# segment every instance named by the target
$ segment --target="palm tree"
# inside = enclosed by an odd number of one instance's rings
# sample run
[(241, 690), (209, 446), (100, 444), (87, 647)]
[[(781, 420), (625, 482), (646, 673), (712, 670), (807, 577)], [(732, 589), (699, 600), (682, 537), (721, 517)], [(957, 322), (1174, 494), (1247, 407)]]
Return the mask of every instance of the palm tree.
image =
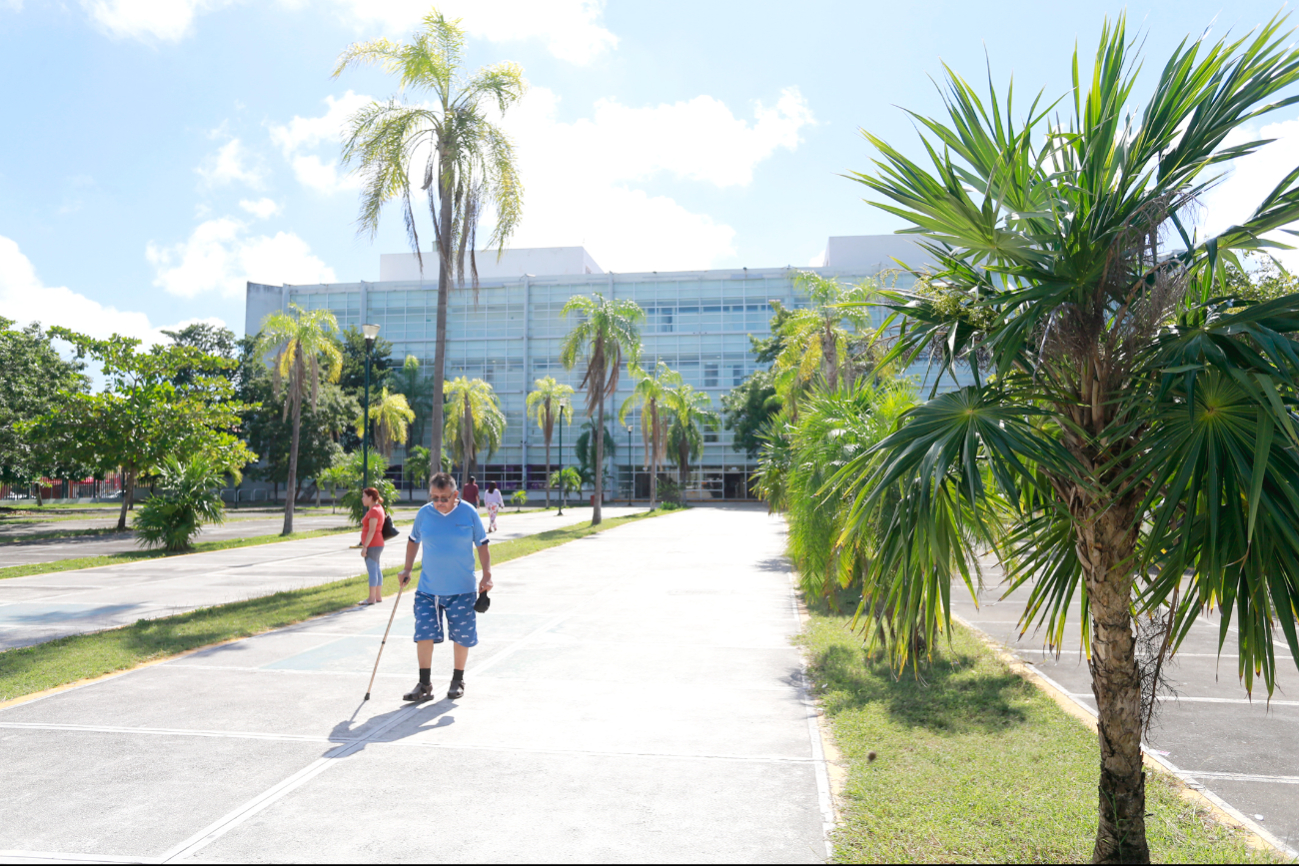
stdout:
[[(564, 316), (577, 312), (582, 318), (566, 338), (561, 348), (560, 361), (570, 371), (585, 354), (585, 371), (580, 387), (586, 389), (586, 407), (588, 417), (595, 416), (597, 428), (604, 430), (604, 400), (616, 392), (624, 352), (632, 362), (638, 357), (640, 347), (639, 324), (645, 317), (644, 310), (633, 301), (622, 299), (606, 300), (599, 292), (592, 297), (572, 296), (561, 310)], [(594, 505), (591, 525), (598, 525), (602, 519), (603, 467), (604, 449), (603, 436), (597, 436)]]
[(424, 425), (428, 418), (430, 409), (431, 390), (429, 380), (423, 376), (418, 358), (412, 355), (407, 355), (402, 366), (391, 371), (389, 377), (395, 391), (405, 396), (409, 407), (415, 415), (410, 424), (409, 439), (417, 443), (423, 441)]
[[(406, 396), (400, 393), (392, 394), (384, 385), (377, 400), (371, 402), (368, 414), (375, 447), (385, 458), (390, 459), (395, 444), (404, 444), (408, 438), (407, 434), (410, 423), (414, 420), (415, 414), (409, 407)], [(357, 436), (362, 436), (364, 432), (364, 417), (358, 417), (356, 425)]]
[(452, 456), (461, 466), (461, 485), (465, 484), (471, 471), (476, 471), (477, 454), (485, 449), (490, 457), (501, 445), (507, 420), (499, 407), (498, 400), (491, 385), (482, 379), (459, 377), (448, 384), (445, 423), (445, 437), (450, 442)]
[[(529, 418), (535, 420), (542, 433), (545, 444), (545, 474), (548, 481), (551, 474), (550, 450), (553, 431), (556, 421), (571, 423), (572, 415), (571, 398), (575, 391), (571, 386), (559, 383), (552, 377), (548, 376), (534, 380), (534, 389), (526, 398), (526, 411)], [(546, 507), (550, 507), (550, 486), (548, 482), (546, 489)]]
[(696, 390), (689, 384), (682, 383), (666, 389), (665, 402), (668, 413), (666, 440), (667, 450), (679, 468), (679, 482), (683, 490), (688, 482), (690, 460), (698, 458), (702, 454), (703, 440), (702, 428), (715, 429), (720, 425), (720, 417), (718, 413), (707, 408), (712, 403), (708, 393)]
[(484, 206), (494, 213), (495, 226), (487, 246), (502, 251), (521, 217), (522, 191), (511, 140), (491, 119), (491, 112), (506, 112), (527, 90), (520, 65), (506, 62), (481, 68), (466, 77), (461, 70), (466, 39), (457, 19), (449, 21), (435, 10), (424, 18), (424, 27), (410, 43), (399, 45), (384, 39), (350, 45), (339, 58), (333, 77), (354, 65), (375, 65), (398, 77), (400, 89), (432, 97), (431, 103), (374, 102), (351, 117), (349, 136), (342, 149), (342, 162), (354, 165), (364, 181), (359, 228), (374, 238), (384, 203), (399, 198), (410, 244), (423, 267), (411, 190), (413, 182), (427, 193), (438, 261), (438, 292), (435, 352), (431, 400), (431, 461), (442, 453), (447, 309), (453, 266), (458, 283), (464, 284), (466, 250), (473, 287), (477, 288), (476, 229)]
[(818, 376), (827, 383), (831, 392), (837, 388), (841, 379), (852, 381), (873, 364), (869, 312), (864, 304), (877, 289), (869, 283), (846, 287), (834, 280), (809, 272), (799, 272), (794, 279), (795, 285), (807, 292), (812, 304), (806, 308), (785, 310), (778, 302), (772, 302), (779, 316), (781, 348), (773, 363), (777, 386), (784, 402), (791, 407), (791, 416), (797, 417), (797, 398)]
[(1059, 648), (1071, 600), (1082, 599), (1082, 632), (1098, 704), (1101, 758), (1096, 862), (1146, 862), (1142, 671), (1134, 649), (1133, 611), (1163, 623), (1166, 651), (1175, 649), (1199, 612), (1221, 604), (1224, 627), (1234, 612), (1239, 634), (1239, 673), (1247, 690), (1260, 672), (1271, 694), (1277, 673), (1273, 641), (1278, 620), (1293, 655), (1299, 657), (1294, 623), (1299, 580), (1299, 424), (1295, 413), (1299, 375), (1299, 294), (1261, 302), (1225, 295), (1221, 280), (1240, 253), (1280, 246), (1263, 235), (1299, 219), (1299, 169), (1285, 176), (1245, 222), (1203, 239), (1188, 230), (1199, 196), (1218, 178), (1225, 163), (1262, 147), (1262, 140), (1223, 146), (1235, 129), (1295, 100), (1276, 96), (1299, 81), (1299, 54), (1277, 18), (1236, 42), (1182, 41), (1162, 69), (1146, 106), (1129, 106), (1139, 64), (1120, 20), (1106, 23), (1092, 73), (1074, 66), (1068, 125), (1037, 102), (1020, 122), (993, 92), (989, 107), (950, 69), (946, 119), (918, 118), (934, 166), (924, 168), (873, 135), (879, 173), (854, 177), (890, 201), (876, 205), (909, 221), (937, 263), (924, 292), (889, 292), (890, 306), (904, 317), (893, 357), (907, 362), (928, 351), (953, 375), (957, 362), (970, 365), (974, 384), (922, 403), (875, 451), (843, 469), (858, 478), (853, 521), (883, 519), (882, 545), (866, 573), (863, 611), (892, 611), (895, 663), (904, 664), (912, 635), (950, 628), (946, 593), (959, 574), (973, 593), (977, 546), (989, 544), (1005, 565), (1010, 585), (1034, 585), (1022, 627), (1046, 623), (1049, 645)]
[(303, 401), (309, 399), (313, 409), (317, 406), (321, 381), (336, 382), (341, 372), (342, 354), (334, 334), (339, 329), (334, 315), (328, 309), (306, 310), (290, 302), (290, 312), (277, 311), (265, 316), (257, 340), (257, 356), (274, 353), (268, 362), (272, 374), (273, 392), (277, 398), (284, 396), (284, 417), (293, 416), (283, 529), (282, 534), (292, 534), (297, 484), (297, 467)]
[(619, 423), (625, 425), (628, 412), (638, 406), (641, 410), (641, 430), (645, 453), (645, 468), (650, 471), (650, 509), (655, 508), (657, 493), (657, 475), (659, 466), (665, 464), (668, 422), (665, 404), (669, 388), (682, 385), (682, 377), (664, 362), (658, 361), (654, 375), (650, 375), (634, 363), (629, 365), (629, 371), (636, 381), (633, 391), (624, 402), (619, 411)]

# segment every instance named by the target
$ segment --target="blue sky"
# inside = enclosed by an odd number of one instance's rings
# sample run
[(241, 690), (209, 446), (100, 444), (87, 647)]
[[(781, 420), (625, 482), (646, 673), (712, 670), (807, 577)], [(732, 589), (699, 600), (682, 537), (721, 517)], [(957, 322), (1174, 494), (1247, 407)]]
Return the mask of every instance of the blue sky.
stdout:
[[(594, 2), (590, 0), (456, 0), (439, 6), (469, 30), (469, 66), (511, 59), (522, 64), (532, 89), (505, 121), (517, 144), (528, 197), (514, 246), (585, 245), (604, 268), (617, 271), (808, 265), (821, 253), (827, 236), (891, 232), (898, 221), (860, 201), (865, 189), (839, 175), (868, 168), (871, 152), (856, 130), (863, 126), (914, 153), (917, 139), (900, 106), (931, 114), (940, 106), (933, 84), (945, 61), (970, 79), (984, 79), (985, 50), (999, 85), (1012, 75), (1023, 98), (1042, 88), (1052, 98), (1065, 94), (1074, 42), (1090, 56), (1105, 17), (1127, 9), (1130, 26), (1145, 31), (1147, 67), (1157, 66), (1182, 36), (1209, 28), (1243, 32), (1274, 15), (1277, 4), (1205, 2), (1048, 4), (1017, 2), (848, 3)], [(393, 83), (376, 70), (329, 78), (338, 53), (352, 40), (406, 37), (430, 6), (408, 0), (0, 0), (0, 101), (7, 133), (0, 141), (0, 316), (156, 340), (158, 329), (196, 320), (221, 321), (242, 332), (244, 280), (299, 283), (377, 279), (379, 253), (407, 250), (399, 212), (390, 210), (376, 239), (356, 234), (357, 189), (336, 164), (341, 123), (358, 105), (394, 93)], [(1278, 139), (1205, 201), (1205, 228), (1243, 216), (1277, 175), (1299, 164), (1299, 110), (1286, 109), (1252, 130)]]

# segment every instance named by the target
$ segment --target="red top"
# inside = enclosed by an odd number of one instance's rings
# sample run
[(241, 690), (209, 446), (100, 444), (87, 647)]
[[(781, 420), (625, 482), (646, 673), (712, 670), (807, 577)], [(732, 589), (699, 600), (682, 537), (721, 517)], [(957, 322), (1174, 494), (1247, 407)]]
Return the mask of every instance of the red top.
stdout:
[(368, 547), (384, 547), (384, 539), (382, 533), (382, 529), (385, 519), (385, 515), (381, 506), (375, 505), (364, 516), (362, 522), (362, 536), (361, 543), (365, 544), (367, 529), (367, 523), (373, 522), (373, 536)]
[(462, 500), (476, 506), (478, 502), (479, 486), (470, 481), (463, 489), (461, 495)]

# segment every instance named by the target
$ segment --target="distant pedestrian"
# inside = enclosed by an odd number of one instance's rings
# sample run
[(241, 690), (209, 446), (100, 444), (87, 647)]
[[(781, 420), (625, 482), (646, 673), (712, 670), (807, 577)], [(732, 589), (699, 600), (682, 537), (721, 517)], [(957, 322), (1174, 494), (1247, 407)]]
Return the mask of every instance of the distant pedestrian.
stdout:
[(468, 482), (460, 493), (461, 500), (476, 508), (478, 507), (479, 488), (477, 484), (474, 476), (469, 476)]
[(362, 539), (361, 548), (369, 579), (369, 597), (360, 605), (371, 605), (382, 601), (382, 583), (381, 558), (384, 547), (384, 539), (382, 531), (385, 521), (385, 514), (382, 505), (383, 499), (376, 488), (368, 487), (362, 493), (362, 503), (366, 511), (361, 522)]
[(498, 488), (496, 483), (488, 481), (488, 489), (484, 497), (484, 503), (487, 509), (489, 517), (489, 523), (488, 532), (492, 532), (497, 531), (496, 521), (499, 510), (503, 507), (504, 503), (503, 494)]
[[(409, 583), (416, 554), (423, 545), (421, 574), (414, 601), (415, 627), (414, 632), (420, 681), (403, 699), (414, 702), (428, 701), (433, 695), (430, 677), (433, 648), (449, 634), (454, 645), (452, 678), (447, 697), (454, 700), (464, 695), (464, 672), (469, 649), (477, 644), (476, 611), (486, 609), (486, 593), (492, 589), (491, 565), (486, 534), (476, 508), (458, 500), (454, 479), (448, 473), (436, 473), (430, 481), (430, 501), (419, 510), (409, 534), (404, 567), (399, 576), (402, 587)], [(475, 583), (473, 557), (476, 548), (483, 578)]]

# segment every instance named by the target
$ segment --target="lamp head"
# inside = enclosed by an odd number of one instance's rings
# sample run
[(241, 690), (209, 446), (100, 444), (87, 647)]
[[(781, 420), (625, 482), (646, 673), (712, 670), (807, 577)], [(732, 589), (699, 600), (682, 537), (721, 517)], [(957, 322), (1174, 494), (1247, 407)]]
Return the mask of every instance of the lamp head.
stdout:
[(363, 324), (361, 327), (362, 332), (366, 340), (372, 343), (377, 337), (380, 331), (380, 326), (376, 324)]

